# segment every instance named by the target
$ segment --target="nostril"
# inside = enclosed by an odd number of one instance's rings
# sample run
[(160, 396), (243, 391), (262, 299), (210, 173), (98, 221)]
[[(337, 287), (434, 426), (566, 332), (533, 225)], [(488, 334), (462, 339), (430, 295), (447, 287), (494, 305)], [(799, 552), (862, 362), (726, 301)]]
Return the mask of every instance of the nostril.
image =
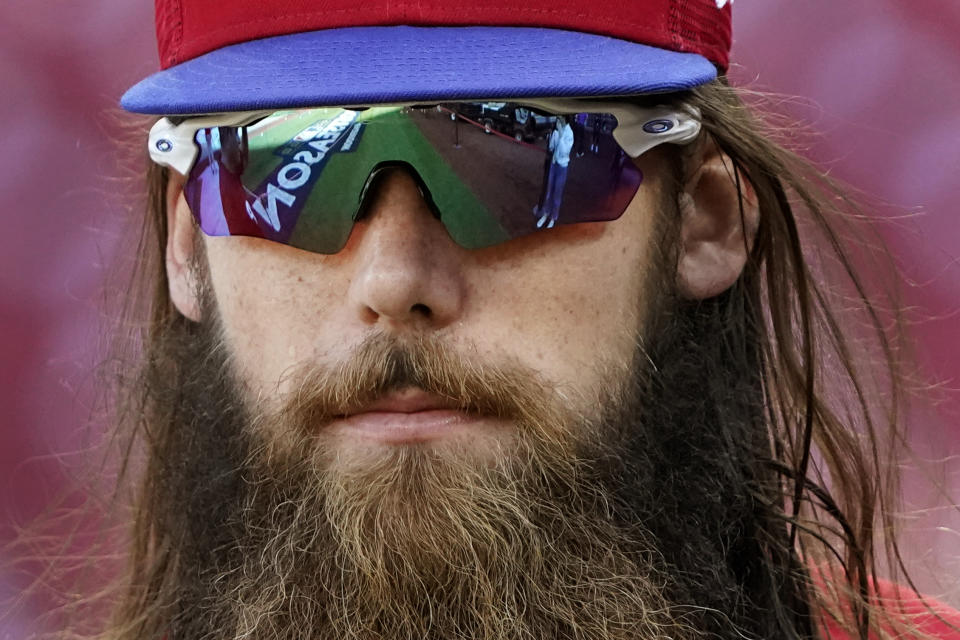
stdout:
[(368, 306), (365, 306), (362, 312), (364, 321), (369, 324), (375, 324), (379, 318), (379, 314), (375, 310)]
[(432, 310), (426, 305), (421, 303), (417, 303), (412, 306), (410, 310), (412, 314), (417, 315), (421, 315), (426, 318), (430, 318), (432, 314)]

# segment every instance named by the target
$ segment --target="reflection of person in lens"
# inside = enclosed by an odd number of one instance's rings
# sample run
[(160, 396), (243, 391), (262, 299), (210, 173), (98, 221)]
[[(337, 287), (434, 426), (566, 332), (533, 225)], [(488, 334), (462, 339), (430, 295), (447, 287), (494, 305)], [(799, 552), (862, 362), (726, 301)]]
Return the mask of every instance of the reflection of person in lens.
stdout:
[(564, 115), (557, 118), (556, 125), (550, 137), (548, 150), (553, 154), (546, 181), (546, 187), (543, 202), (539, 209), (540, 216), (536, 224), (537, 228), (554, 226), (558, 218), (566, 181), (570, 156), (574, 143), (574, 132)]
[(599, 140), (602, 127), (602, 117), (598, 114), (590, 114), (587, 125), (591, 131), (590, 142), (590, 152), (594, 154), (599, 154)]
[(584, 154), (584, 144), (588, 115), (587, 113), (578, 113), (573, 118), (572, 124), (574, 129), (575, 147), (575, 151), (576, 157), (582, 157)]
[(212, 235), (242, 235), (262, 237), (263, 233), (255, 220), (246, 213), (246, 200), (258, 197), (244, 186), (241, 178), (248, 162), (249, 151), (246, 129), (241, 127), (217, 127), (199, 131), (196, 138), (199, 154), (194, 173), (197, 177), (194, 184), (189, 183), (185, 186), (190, 200), (197, 204), (197, 208), (204, 211), (203, 225), (206, 232)]
[(243, 235), (255, 237), (263, 237), (264, 233), (254, 217), (247, 212), (247, 202), (260, 197), (244, 185), (242, 178), (249, 159), (249, 145), (246, 127), (221, 127), (219, 131), (220, 145), (220, 162), (223, 170), (220, 174), (220, 195), (225, 218), (231, 235)]
[(198, 157), (193, 172), (196, 177), (192, 184), (187, 184), (185, 188), (189, 198), (203, 208), (205, 212), (203, 224), (206, 231), (212, 234), (227, 235), (230, 231), (222, 211), (222, 202), (220, 198), (221, 183), (219, 153), (221, 149), (220, 128), (202, 129), (197, 135)]

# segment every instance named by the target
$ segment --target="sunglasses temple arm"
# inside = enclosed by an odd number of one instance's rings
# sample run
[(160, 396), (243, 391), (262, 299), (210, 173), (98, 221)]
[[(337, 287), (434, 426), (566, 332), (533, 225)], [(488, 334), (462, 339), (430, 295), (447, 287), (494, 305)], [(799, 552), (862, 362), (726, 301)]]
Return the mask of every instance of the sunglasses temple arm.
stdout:
[(176, 126), (169, 118), (162, 118), (151, 128), (148, 139), (148, 149), (151, 159), (159, 165), (168, 167), (183, 175), (187, 175), (191, 168), (198, 154), (198, 149), (193, 142), (193, 138), (197, 129), (193, 127), (185, 128), (186, 122)]
[[(627, 154), (635, 158), (660, 145), (668, 143), (683, 145), (691, 143), (698, 138), (702, 128), (700, 115), (695, 108), (684, 105), (683, 109), (664, 107), (657, 107), (640, 111), (634, 109), (618, 110), (610, 110), (618, 119), (618, 125), (613, 132), (614, 138)], [(667, 121), (673, 124), (667, 131), (650, 130), (649, 123)]]
[[(631, 157), (638, 157), (656, 146), (667, 143), (688, 144), (697, 139), (702, 128), (700, 111), (695, 107), (682, 103), (676, 106), (660, 106), (648, 107), (622, 102), (561, 98), (557, 99), (545, 99), (523, 100), (525, 104), (555, 113), (575, 114), (580, 113), (607, 113), (616, 117), (617, 125), (612, 134), (617, 143)], [(663, 129), (652, 128), (647, 125), (669, 120), (671, 127)]]
[(197, 131), (210, 127), (244, 126), (268, 116), (273, 112), (256, 111), (203, 116), (189, 118), (178, 123), (167, 117), (161, 118), (151, 128), (148, 139), (148, 149), (151, 159), (159, 165), (168, 167), (185, 176), (189, 173), (197, 157), (199, 150), (194, 140)]

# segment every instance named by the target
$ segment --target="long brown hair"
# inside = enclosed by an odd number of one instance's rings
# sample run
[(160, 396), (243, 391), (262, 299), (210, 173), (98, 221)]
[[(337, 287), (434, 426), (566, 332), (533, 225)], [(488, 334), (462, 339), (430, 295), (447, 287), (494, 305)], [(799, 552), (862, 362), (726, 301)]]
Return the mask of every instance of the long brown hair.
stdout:
[[(754, 585), (784, 638), (818, 637), (828, 618), (858, 638), (893, 636), (911, 628), (910, 621), (879, 606), (875, 578), (880, 575), (910, 582), (897, 544), (895, 521), (899, 493), (897, 465), (907, 443), (902, 418), (905, 396), (901, 320), (888, 281), (862, 278), (864, 264), (874, 275), (885, 262), (885, 252), (850, 251), (849, 235), (865, 233), (865, 217), (845, 190), (776, 139), (782, 130), (762, 122), (741, 96), (722, 79), (691, 92), (656, 99), (689, 103), (701, 110), (705, 133), (732, 159), (731, 180), (749, 180), (760, 203), (760, 226), (742, 277), (729, 292), (698, 308), (723, 330), (715, 337), (718, 349), (733, 362), (731, 369), (749, 372), (763, 408), (767, 470), (776, 478), (772, 490), (759, 491), (754, 499), (778, 531), (753, 543), (766, 578)], [(165, 366), (176, 376), (176, 365), (161, 348), (166, 335), (192, 330), (170, 301), (163, 258), (166, 244), (167, 171), (151, 164), (147, 171), (146, 216), (135, 254), (137, 259), (124, 293), (117, 336), (120, 352), (113, 420), (117, 429), (112, 439), (118, 453), (118, 496), (134, 481), (133, 516), (126, 576), (117, 598), (110, 638), (152, 637), (163, 624), (163, 611), (158, 610), (175, 557), (151, 528), (151, 512), (162, 499), (163, 487), (153, 482), (151, 456), (172, 417), (161, 413), (146, 383), (150, 371)]]
[[(850, 253), (850, 239), (872, 233), (858, 205), (839, 184), (775, 140), (783, 131), (756, 119), (738, 93), (721, 81), (694, 91), (692, 102), (701, 110), (708, 133), (754, 187), (761, 211), (760, 227), (749, 262), (724, 312), (745, 321), (756, 336), (768, 432), (774, 454), (768, 464), (781, 478), (782, 493), (774, 498), (789, 532), (790, 546), (770, 549), (771, 559), (793, 573), (806, 567), (810, 608), (818, 616), (831, 616), (850, 633), (865, 639), (871, 630), (884, 633), (903, 631), (905, 620), (893, 621), (877, 603), (875, 580), (883, 566), (909, 581), (896, 539), (894, 518), (900, 492), (897, 462), (907, 442), (902, 421), (905, 392), (902, 357), (903, 324), (897, 307), (893, 282), (877, 278), (865, 283), (858, 266), (881, 274), (889, 256), (883, 250), (855, 256)], [(812, 264), (810, 241), (820, 252), (820, 264)], [(836, 309), (841, 298), (851, 302), (845, 315)], [(875, 261), (858, 265), (857, 258)], [(875, 246), (883, 247), (874, 234)]]

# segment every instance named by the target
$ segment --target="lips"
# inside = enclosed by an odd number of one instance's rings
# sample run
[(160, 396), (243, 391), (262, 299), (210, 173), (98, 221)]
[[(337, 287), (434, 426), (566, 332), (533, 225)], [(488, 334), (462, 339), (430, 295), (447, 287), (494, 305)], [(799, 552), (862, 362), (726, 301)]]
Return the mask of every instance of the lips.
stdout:
[(349, 414), (348, 417), (368, 412), (413, 413), (438, 410), (454, 410), (458, 409), (458, 404), (449, 399), (440, 397), (415, 388), (408, 388), (403, 390), (391, 393), (366, 406), (362, 410)]
[(418, 389), (406, 389), (390, 393), (355, 411), (350, 412), (329, 426), (332, 430), (343, 436), (375, 441), (382, 444), (395, 445), (434, 441), (461, 435), (467, 430), (481, 428), (491, 421), (487, 418), (461, 409), (459, 404), (450, 399), (437, 396)]

